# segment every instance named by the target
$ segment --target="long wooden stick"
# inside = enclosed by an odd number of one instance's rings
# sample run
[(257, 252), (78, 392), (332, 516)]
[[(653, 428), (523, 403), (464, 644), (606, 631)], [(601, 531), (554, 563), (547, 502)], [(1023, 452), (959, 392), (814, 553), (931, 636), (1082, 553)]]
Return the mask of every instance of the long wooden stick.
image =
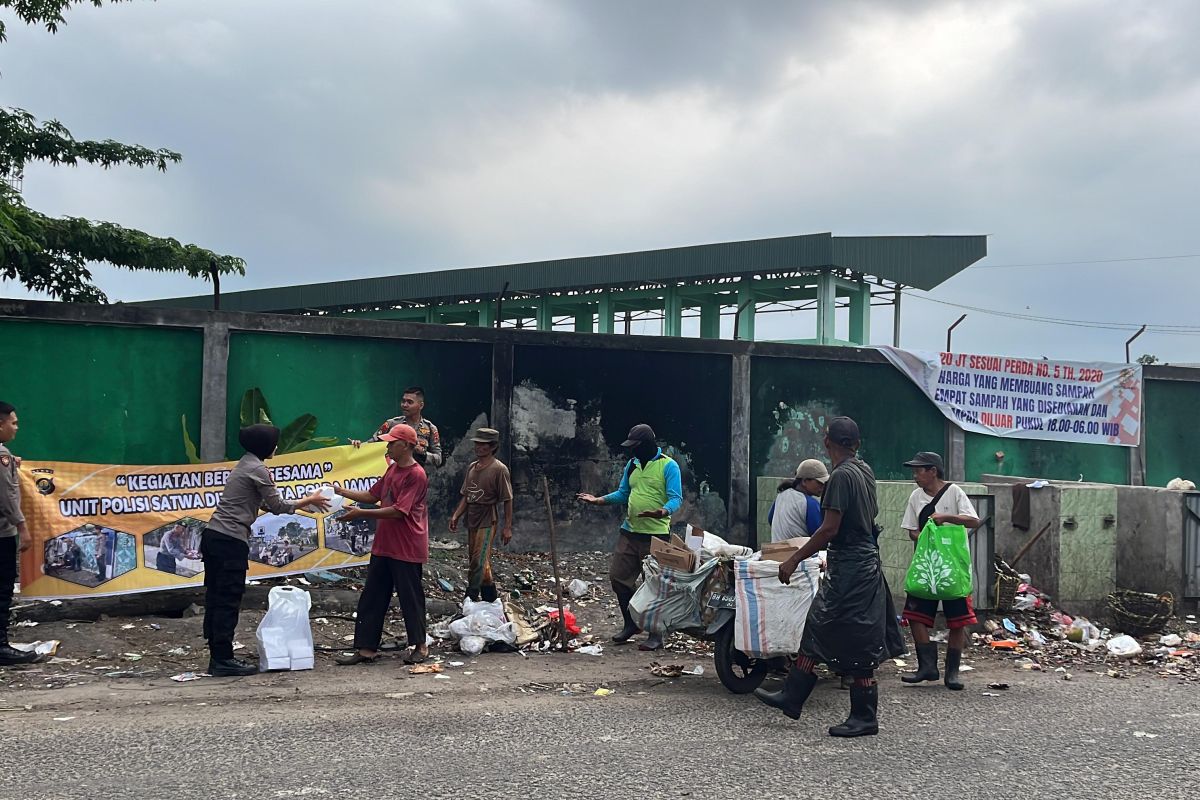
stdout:
[(553, 574), (555, 585), (559, 616), (560, 640), (561, 651), (568, 652), (568, 635), (564, 607), (562, 588), (559, 572), (559, 567), (557, 554), (555, 525), (547, 477), (543, 474), (544, 495), (549, 524), (549, 534)]
[(1047, 522), (1045, 526), (1026, 543), (1012, 560), (1009, 565), (1015, 568), (1017, 564), (1021, 559), (1051, 526), (1052, 522)]

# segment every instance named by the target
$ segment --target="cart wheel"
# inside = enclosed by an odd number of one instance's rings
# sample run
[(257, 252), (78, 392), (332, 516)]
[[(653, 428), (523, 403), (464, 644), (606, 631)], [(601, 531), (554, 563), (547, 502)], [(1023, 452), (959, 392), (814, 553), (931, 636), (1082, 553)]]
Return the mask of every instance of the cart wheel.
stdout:
[(746, 694), (752, 692), (762, 684), (768, 671), (768, 665), (764, 660), (750, 658), (734, 647), (732, 620), (718, 632), (714, 640), (715, 648), (714, 660), (717, 674), (723, 685), (731, 692), (737, 694)]

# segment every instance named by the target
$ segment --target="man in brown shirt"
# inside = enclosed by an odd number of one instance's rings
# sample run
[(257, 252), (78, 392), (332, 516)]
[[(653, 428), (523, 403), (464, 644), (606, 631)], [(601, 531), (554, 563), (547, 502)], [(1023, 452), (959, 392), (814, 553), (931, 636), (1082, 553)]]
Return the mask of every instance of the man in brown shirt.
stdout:
[(472, 438), (476, 459), (467, 470), (461, 490), (461, 500), (451, 517), (449, 525), (451, 532), (457, 532), (459, 520), (465, 516), (467, 520), (469, 571), (466, 595), (473, 600), (494, 601), (498, 596), (490, 563), (490, 554), (496, 528), (499, 524), (498, 510), (501, 505), (504, 509), (504, 522), (501, 538), (505, 545), (512, 539), (513, 507), (513, 495), (509, 468), (495, 457), (499, 447), (499, 431), (480, 427)]

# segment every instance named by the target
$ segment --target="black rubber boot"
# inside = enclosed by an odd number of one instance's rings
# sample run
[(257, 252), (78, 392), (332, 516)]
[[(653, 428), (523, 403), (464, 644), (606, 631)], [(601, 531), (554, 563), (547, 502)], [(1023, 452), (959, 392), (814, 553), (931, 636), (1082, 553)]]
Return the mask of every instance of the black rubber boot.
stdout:
[(918, 671), (912, 675), (905, 675), (901, 677), (902, 682), (912, 684), (928, 681), (937, 681), (940, 677), (937, 662), (938, 657), (937, 644), (932, 642), (916, 646), (918, 661)]
[(486, 584), (481, 587), (480, 594), (481, 599), (485, 602), (494, 602), (498, 597), (498, 593), (495, 585), (490, 585)]
[(755, 696), (764, 703), (780, 710), (791, 719), (798, 719), (805, 703), (812, 692), (818, 680), (815, 673), (803, 671), (796, 667), (792, 667), (788, 673), (782, 689), (776, 692), (769, 692), (759, 688), (754, 691)]
[(254, 665), (236, 658), (224, 659), (210, 658), (207, 672), (214, 677), (241, 677), (253, 675), (258, 673), (258, 668)]
[(831, 727), (828, 731), (830, 735), (836, 737), (854, 737), (868, 735), (874, 735), (878, 733), (877, 711), (878, 703), (878, 686), (874, 684), (868, 687), (855, 685), (850, 689), (851, 711), (847, 720), (840, 725)]
[(621, 631), (611, 637), (613, 642), (619, 644), (625, 644), (642, 630), (633, 622), (628, 606), (633, 594), (632, 590), (620, 584), (613, 584), (613, 588), (618, 600), (621, 613), (624, 620), (624, 626)]
[(24, 651), (15, 648), (10, 645), (5, 637), (0, 643), (0, 666), (5, 666), (36, 663), (40, 657), (34, 650)]
[(647, 636), (646, 640), (638, 645), (638, 649), (642, 651), (656, 651), (662, 649), (663, 645), (663, 638), (662, 634), (651, 633)]
[(964, 686), (959, 679), (959, 674), (962, 651), (954, 649), (947, 649), (944, 682), (947, 688), (954, 690), (963, 690)]

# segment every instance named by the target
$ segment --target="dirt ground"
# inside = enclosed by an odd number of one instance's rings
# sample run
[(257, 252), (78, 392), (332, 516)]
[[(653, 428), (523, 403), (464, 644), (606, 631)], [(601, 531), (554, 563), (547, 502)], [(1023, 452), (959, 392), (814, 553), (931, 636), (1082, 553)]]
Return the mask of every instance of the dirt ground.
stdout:
[[(27, 620), (37, 603), (22, 603), (14, 613), (13, 641), (60, 641), (56, 654), (39, 664), (0, 670), (0, 705), (13, 710), (66, 698), (83, 701), (105, 688), (121, 693), (145, 688), (183, 685), (169, 680), (180, 673), (204, 671), (208, 657), (201, 632), (202, 609), (194, 607), (182, 616), (107, 617), (96, 620), (70, 620), (70, 600), (58, 608), (68, 618), (36, 623)], [(635, 646), (615, 647), (608, 638), (621, 622), (607, 579), (608, 554), (595, 552), (564, 555), (562, 574), (564, 585), (577, 578), (590, 584), (584, 596), (567, 600), (582, 629), (577, 645), (600, 644), (602, 656), (548, 654), (533, 649), (525, 654), (464, 656), (448, 641), (434, 642), (434, 661), (471, 678), (469, 665), (478, 667), (479, 680), (505, 678), (517, 692), (573, 691), (571, 684), (597, 688), (628, 678), (627, 669), (642, 673), (638, 678), (652, 678), (651, 665), (657, 663), (692, 669), (699, 665), (710, 678), (713, 674), (711, 645), (679, 634), (669, 638), (664, 652), (639, 654)], [(1195, 661), (1200, 661), (1200, 642), (1187, 645), (1194, 657), (1154, 658), (1152, 636), (1145, 641), (1146, 653), (1139, 659), (1113, 659), (1103, 650), (1087, 654), (1061, 641), (1039, 648), (994, 652), (982, 628), (964, 659), (971, 668), (985, 674), (1016, 672), (1025, 677), (1071, 681), (1089, 674), (1108, 679), (1136, 679), (1195, 683), (1198, 679)], [(318, 657), (312, 680), (288, 675), (285, 683), (329, 684), (328, 677), (343, 669), (332, 663), (337, 654), (348, 651), (353, 632), (352, 594), (361, 586), (362, 570), (349, 570), (334, 584), (299, 576), (272, 581), (302, 586), (311, 592), (314, 604), (310, 617)], [(493, 561), (499, 587), (518, 596), (509, 598), (531, 622), (541, 618), (555, 602), (551, 564), (547, 554), (499, 552)], [(461, 599), (465, 565), (465, 550), (434, 550), (425, 574), (430, 606), (448, 610)], [(398, 656), (403, 646), (403, 622), (394, 606), (383, 637), (385, 656), (378, 668), (408, 675)], [(240, 656), (254, 659), (257, 653), (255, 631), (266, 604), (246, 604), (237, 633)], [(886, 666), (880, 673), (913, 670), (916, 660), (911, 656)], [(279, 683), (285, 678), (274, 673), (249, 679), (255, 685)], [(453, 618), (451, 614), (430, 615), (430, 625)], [(1024, 628), (1037, 624), (1013, 615), (1012, 622)], [(224, 680), (202, 678), (201, 682), (227, 684)], [(336, 594), (340, 602), (325, 601)], [(1177, 628), (1186, 635), (1187, 624)]]

